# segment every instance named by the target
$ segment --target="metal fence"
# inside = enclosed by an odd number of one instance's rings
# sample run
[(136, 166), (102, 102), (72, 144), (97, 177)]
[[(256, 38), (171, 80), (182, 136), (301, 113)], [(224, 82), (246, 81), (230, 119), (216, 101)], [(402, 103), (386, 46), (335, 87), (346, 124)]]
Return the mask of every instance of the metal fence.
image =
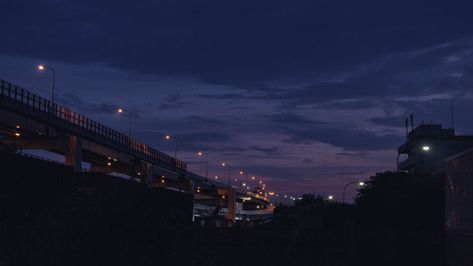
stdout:
[(447, 232), (473, 233), (473, 153), (473, 149), (455, 158), (451, 159), (446, 162), (445, 185), (445, 224)]
[(57, 127), (65, 129), (97, 142), (108, 144), (112, 147), (125, 149), (132, 154), (159, 166), (187, 171), (187, 164), (153, 148), (127, 136), (113, 129), (84, 116), (67, 108), (23, 89), (1, 79), (0, 102), (4, 102), (28, 114), (39, 116)]

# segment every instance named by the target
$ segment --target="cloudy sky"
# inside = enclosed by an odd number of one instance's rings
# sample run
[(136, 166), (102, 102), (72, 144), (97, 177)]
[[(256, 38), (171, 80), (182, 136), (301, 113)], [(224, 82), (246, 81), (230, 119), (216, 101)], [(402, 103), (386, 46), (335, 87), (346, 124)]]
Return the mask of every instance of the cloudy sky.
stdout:
[(41, 62), (55, 67), (57, 74), (57, 101), (117, 129), (127, 132), (127, 120), (114, 113), (119, 106), (133, 111), (133, 136), (172, 154), (173, 147), (162, 138), (165, 133), (176, 135), (180, 142), (178, 157), (189, 162), (190, 170), (203, 174), (204, 166), (194, 154), (201, 149), (209, 154), (211, 175), (224, 175), (217, 161), (229, 161), (233, 167), (264, 179), (272, 189), (281, 194), (298, 195), (307, 192), (340, 196), (344, 183), (365, 178), (378, 171), (394, 169), (396, 156), (395, 148), (404, 141), (404, 118), (413, 112), (417, 123), (440, 123), (450, 128), (450, 104), (453, 99), (455, 114), (455, 128), (458, 134), (473, 134), (471, 115), (473, 108), (473, 7), (472, 1), (368, 0), (303, 0), (297, 1), (143, 0), (139, 1), (53, 0), (31, 1), (0, 1), (0, 78), (50, 98), (51, 77), (34, 69)]

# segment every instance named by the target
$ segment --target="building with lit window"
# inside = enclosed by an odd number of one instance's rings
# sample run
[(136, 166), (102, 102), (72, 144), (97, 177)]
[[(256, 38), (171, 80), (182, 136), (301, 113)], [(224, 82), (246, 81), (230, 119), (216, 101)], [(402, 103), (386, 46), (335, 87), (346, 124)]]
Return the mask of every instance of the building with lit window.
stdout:
[(422, 124), (406, 134), (406, 142), (398, 148), (397, 169), (401, 171), (415, 172), (431, 174), (439, 174), (443, 172), (445, 168), (445, 159), (473, 147), (473, 136), (465, 135), (455, 135), (455, 130), (450, 128), (446, 129), (437, 124)]
[(465, 265), (464, 262), (473, 260), (471, 249), (473, 245), (473, 136), (461, 135), (455, 135), (454, 129), (444, 129), (441, 125), (429, 124), (423, 124), (408, 132), (408, 122), (406, 119), (406, 143), (398, 147), (397, 170), (445, 177), (445, 195), (444, 207), (445, 213), (445, 233), (446, 260), (448, 266)]

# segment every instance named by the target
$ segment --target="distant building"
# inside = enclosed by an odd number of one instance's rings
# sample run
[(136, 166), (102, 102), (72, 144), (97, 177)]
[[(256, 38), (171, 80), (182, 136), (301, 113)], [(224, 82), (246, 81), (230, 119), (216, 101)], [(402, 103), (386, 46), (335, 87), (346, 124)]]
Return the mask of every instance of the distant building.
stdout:
[[(455, 135), (454, 129), (444, 129), (441, 125), (435, 124), (422, 124), (406, 134), (407, 141), (398, 148), (398, 154), (397, 169), (401, 171), (428, 173), (442, 173), (445, 169), (445, 159), (473, 147), (473, 136), (461, 135)], [(401, 158), (407, 156), (407, 158)]]

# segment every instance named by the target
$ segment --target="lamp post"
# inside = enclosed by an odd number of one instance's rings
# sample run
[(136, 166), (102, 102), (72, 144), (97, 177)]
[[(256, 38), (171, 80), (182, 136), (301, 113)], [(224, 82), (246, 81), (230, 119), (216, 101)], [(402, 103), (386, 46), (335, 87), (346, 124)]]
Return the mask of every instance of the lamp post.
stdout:
[(203, 152), (198, 152), (197, 155), (200, 156), (204, 156), (206, 160), (205, 176), (205, 179), (207, 182), (208, 178), (208, 169), (209, 163), (208, 154)]
[(246, 173), (242, 170), (239, 172), (240, 176), (244, 176), (244, 183), (242, 184), (246, 191), (247, 189), (248, 191), (247, 186), (248, 184), (247, 175), (244, 174)]
[(356, 182), (351, 182), (345, 185), (343, 191), (342, 203), (345, 203), (345, 198), (346, 188), (351, 185), (354, 184), (358, 184), (359, 187), (362, 187), (366, 184), (362, 181), (354, 181)]
[(132, 119), (132, 113), (129, 111), (122, 108), (118, 108), (117, 111), (117, 113), (121, 114), (123, 113), (127, 113), (129, 117), (129, 122), (128, 135), (131, 141), (131, 135)]
[(232, 187), (231, 186), (231, 167), (229, 163), (223, 162), (221, 165), (224, 167), (226, 167), (227, 165), (228, 169), (228, 188)]
[(47, 69), (51, 71), (53, 76), (52, 83), (51, 101), (52, 106), (54, 104), (55, 88), (55, 69), (52, 67), (47, 65), (41, 64), (42, 65), (38, 65), (37, 69), (41, 71), (45, 71)]
[(175, 148), (174, 157), (177, 161), (177, 153), (178, 145), (178, 141), (176, 137), (170, 135), (166, 135), (165, 138), (165, 139), (169, 141), (173, 140), (175, 144)]

